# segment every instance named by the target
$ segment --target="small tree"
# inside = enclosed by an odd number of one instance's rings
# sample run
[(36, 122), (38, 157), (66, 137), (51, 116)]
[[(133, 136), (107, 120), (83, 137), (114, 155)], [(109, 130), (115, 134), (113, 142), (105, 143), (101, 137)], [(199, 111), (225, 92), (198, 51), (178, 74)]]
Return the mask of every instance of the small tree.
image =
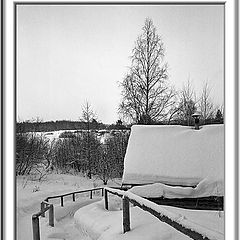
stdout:
[(196, 102), (196, 95), (194, 90), (189, 80), (183, 87), (182, 91), (180, 92), (179, 101), (178, 113), (177, 116), (181, 123), (184, 124), (191, 125), (192, 121), (193, 121), (192, 116), (192, 115), (196, 110), (197, 109)]
[(137, 39), (131, 56), (132, 64), (128, 73), (121, 84), (122, 92), (122, 101), (119, 108), (119, 112), (132, 121), (137, 123), (150, 124), (155, 121), (159, 121), (167, 117), (169, 109), (174, 103), (172, 100), (174, 93), (173, 89), (168, 86), (167, 80), (168, 76), (167, 71), (167, 64), (163, 62), (164, 58), (165, 52), (161, 37), (157, 34), (156, 29), (151, 19), (147, 18), (143, 27), (143, 32)]
[(211, 119), (215, 118), (214, 117), (215, 108), (213, 103), (210, 97), (210, 93), (211, 93), (208, 83), (206, 82), (203, 87), (201, 95), (199, 101), (199, 109), (201, 113), (201, 117), (203, 121), (204, 125), (206, 122), (206, 120)]
[(99, 147), (100, 154), (98, 155), (96, 169), (96, 175), (103, 181), (104, 185), (106, 185), (109, 179), (116, 177), (122, 177), (123, 172), (124, 158), (126, 151), (129, 136), (129, 132), (118, 132), (117, 134), (106, 139), (105, 144), (102, 144), (100, 148)]
[(99, 149), (98, 154), (99, 152), (96, 164), (96, 175), (102, 180), (104, 185), (107, 185), (108, 180), (112, 177), (112, 173), (113, 169), (112, 166), (111, 158), (109, 158), (108, 151), (108, 145), (106, 144), (102, 144), (100, 148), (99, 147), (98, 151)]
[(82, 120), (86, 123), (87, 129), (87, 139), (86, 144), (87, 142), (86, 149), (86, 160), (88, 164), (88, 176), (91, 180), (92, 176), (92, 168), (93, 163), (91, 155), (92, 141), (90, 140), (94, 139), (90, 136), (90, 126), (91, 122), (96, 121), (96, 115), (92, 109), (92, 108), (89, 102), (87, 100), (84, 105), (82, 107)]

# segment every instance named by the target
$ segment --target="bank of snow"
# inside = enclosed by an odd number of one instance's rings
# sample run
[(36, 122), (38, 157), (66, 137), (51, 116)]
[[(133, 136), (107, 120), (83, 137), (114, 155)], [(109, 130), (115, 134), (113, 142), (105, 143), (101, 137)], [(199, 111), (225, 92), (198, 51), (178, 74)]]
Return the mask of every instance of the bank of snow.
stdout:
[(175, 198), (197, 198), (213, 196), (224, 196), (224, 182), (219, 180), (217, 181), (214, 179), (206, 178), (201, 181), (195, 188), (189, 187), (173, 186), (169, 186), (161, 183), (157, 183), (140, 186), (136, 186), (130, 189), (129, 191), (139, 196), (147, 198), (157, 198), (162, 197), (170, 199)]
[[(122, 211), (119, 210), (121, 205), (120, 203), (121, 199), (112, 201), (115, 198), (111, 198), (109, 202), (111, 205), (109, 211), (105, 210), (103, 201), (91, 204), (77, 211), (74, 216), (76, 225), (86, 233), (90, 237), (93, 239), (106, 240), (117, 239), (137, 240), (135, 239), (151, 240), (155, 239), (166, 240), (189, 240), (190, 238), (176, 230), (172, 227), (162, 222), (149, 213), (137, 207), (131, 207), (130, 217), (131, 219), (131, 231), (123, 234), (122, 227)], [(224, 221), (223, 212), (211, 211), (199, 211), (179, 209), (172, 207), (161, 206), (161, 207), (165, 213), (169, 213), (170, 216), (179, 216), (178, 221), (187, 222), (185, 221), (191, 222), (191, 225), (198, 229), (200, 229), (208, 234), (212, 234), (214, 239), (215, 234), (220, 240), (224, 238), (223, 230), (224, 228)]]

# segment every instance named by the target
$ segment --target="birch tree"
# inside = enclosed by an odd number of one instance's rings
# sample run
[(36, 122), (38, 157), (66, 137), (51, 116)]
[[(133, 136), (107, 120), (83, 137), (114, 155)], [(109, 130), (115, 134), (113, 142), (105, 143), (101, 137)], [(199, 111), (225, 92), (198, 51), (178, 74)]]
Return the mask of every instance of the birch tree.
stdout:
[(158, 34), (152, 20), (147, 18), (143, 27), (143, 32), (137, 39), (135, 43), (135, 47), (133, 48), (131, 57), (132, 63), (126, 76), (120, 85), (122, 89), (122, 101), (119, 108), (119, 112), (132, 121), (137, 123), (150, 124), (154, 121), (158, 121), (166, 119), (169, 110), (174, 103), (173, 99), (174, 93), (173, 89), (169, 86), (168, 81), (167, 63), (164, 62), (165, 51), (162, 39)]

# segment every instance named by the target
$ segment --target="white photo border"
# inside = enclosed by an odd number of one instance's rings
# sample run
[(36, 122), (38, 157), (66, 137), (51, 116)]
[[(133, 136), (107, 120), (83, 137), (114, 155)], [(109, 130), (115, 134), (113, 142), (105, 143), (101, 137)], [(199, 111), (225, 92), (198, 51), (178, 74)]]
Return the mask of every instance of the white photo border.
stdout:
[[(214, 4), (221, 3), (225, 5), (225, 184), (226, 188), (225, 193), (225, 239), (230, 240), (238, 237), (238, 223), (237, 219), (238, 204), (237, 200), (238, 195), (236, 179), (238, 179), (236, 168), (238, 159), (237, 158), (238, 143), (236, 134), (238, 130), (237, 115), (237, 104), (236, 99), (238, 98), (236, 90), (237, 86), (237, 57), (236, 53), (238, 49), (236, 41), (237, 37), (236, 27), (237, 13), (235, 9), (237, 5), (237, 0), (215, 1), (216, 0), (208, 1), (204, 0), (198, 1), (148, 1), (122, 1), (116, 2), (112, 1), (104, 1), (104, 3), (114, 4), (119, 3), (124, 3), (128, 4), (132, 3), (159, 4), (163, 3), (176, 4)], [(16, 74), (14, 68), (16, 60), (14, 40), (15, 14), (16, 4), (21, 3), (30, 3), (28, 4), (45, 3), (47, 4), (52, 3), (83, 3), (83, 1), (62, 1), (56, 0), (46, 1), (33, 1), (23, 0), (21, 1), (7, 0), (5, 2), (5, 51), (5, 73), (4, 90), (5, 94), (4, 103), (4, 142), (4, 173), (5, 177), (4, 190), (5, 196), (3, 196), (5, 205), (4, 217), (5, 217), (4, 235), (6, 240), (16, 239), (16, 201), (15, 188), (16, 190), (14, 165), (15, 157), (14, 148), (15, 138), (15, 122), (16, 118), (15, 107), (16, 96), (15, 81)], [(87, 3), (103, 3), (103, 1), (84, 1)]]

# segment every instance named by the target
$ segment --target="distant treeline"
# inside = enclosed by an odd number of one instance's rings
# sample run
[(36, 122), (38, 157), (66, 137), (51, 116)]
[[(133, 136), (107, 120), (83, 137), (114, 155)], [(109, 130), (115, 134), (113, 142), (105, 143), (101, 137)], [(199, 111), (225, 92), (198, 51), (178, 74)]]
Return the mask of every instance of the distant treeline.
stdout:
[[(60, 121), (49, 121), (45, 122), (31, 121), (17, 122), (16, 127), (16, 131), (19, 132), (46, 132), (62, 130), (86, 130), (88, 127), (86, 123), (87, 122), (79, 121), (73, 121), (64, 120)], [(115, 129), (128, 129), (129, 127), (122, 124), (118, 122), (115, 124), (110, 124), (112, 125), (102, 123), (95, 120), (94, 120), (89, 123), (90, 125), (90, 129), (110, 129), (108, 130)]]

